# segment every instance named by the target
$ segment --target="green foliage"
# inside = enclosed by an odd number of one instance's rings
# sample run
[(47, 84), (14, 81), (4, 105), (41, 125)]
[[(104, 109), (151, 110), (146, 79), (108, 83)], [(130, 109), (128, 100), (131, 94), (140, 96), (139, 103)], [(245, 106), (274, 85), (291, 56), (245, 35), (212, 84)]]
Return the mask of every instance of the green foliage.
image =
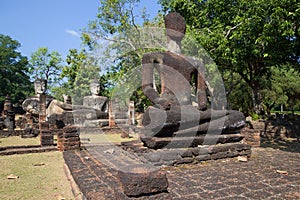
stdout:
[[(90, 22), (88, 28), (84, 32), (82, 36), (83, 42), (87, 45), (89, 50), (94, 54), (98, 55), (98, 59), (101, 60), (103, 75), (101, 78), (102, 83), (102, 87), (105, 87), (104, 94), (106, 94), (112, 98), (121, 98), (117, 100), (128, 101), (128, 95), (120, 95), (120, 92), (130, 91), (130, 99), (135, 100), (138, 108), (144, 109), (147, 99), (141, 91), (141, 84), (140, 80), (133, 81), (133, 77), (132, 72), (141, 66), (142, 57), (145, 52), (149, 52), (152, 46), (149, 47), (144, 40), (151, 31), (144, 31), (140, 24), (136, 22), (137, 17), (143, 21), (145, 26), (151, 24), (148, 19), (145, 10), (136, 13), (137, 4), (141, 1), (137, 0), (101, 0), (96, 20)], [(131, 85), (130, 80), (135, 83)]]
[(261, 118), (258, 114), (254, 113), (253, 113), (250, 115), (253, 121), (254, 120), (255, 121), (260, 119)]
[(264, 103), (268, 110), (269, 115), (271, 111), (271, 110), (282, 105), (292, 111), (299, 108), (296, 106), (300, 104), (300, 85), (299, 72), (297, 71), (292, 67), (282, 66), (281, 68), (277, 68), (273, 67), (272, 70), (271, 82), (270, 86), (262, 91), (262, 93), (264, 97)]
[(91, 95), (90, 92), (90, 84), (93, 79), (97, 79), (100, 80), (100, 67), (98, 61), (93, 57), (87, 56), (87, 57), (82, 64), (79, 69), (76, 77), (74, 81), (74, 87), (68, 95), (72, 96), (72, 101), (76, 104), (82, 104), (83, 97)]
[(238, 73), (230, 73), (229, 71), (225, 71), (224, 73), (223, 71), (223, 78), (226, 90), (227, 99), (228, 103), (228, 107), (231, 109), (238, 110), (242, 110), (243, 112), (246, 116), (250, 115), (253, 111), (252, 110), (253, 106), (252, 101), (251, 89)]
[(82, 52), (78, 53), (77, 49), (70, 49), (66, 59), (67, 65), (63, 67), (61, 77), (63, 78), (67, 78), (68, 80), (68, 84), (70, 88), (70, 89), (74, 88), (74, 83), (77, 76), (79, 70), (83, 63), (87, 57), (85, 51), (80, 51)]
[(62, 71), (59, 78), (62, 79), (62, 83), (58, 86), (52, 88), (52, 92), (55, 98), (58, 99), (62, 100), (63, 99), (63, 95), (68, 95), (73, 96), (75, 86), (75, 82), (77, 77), (80, 72), (81, 68), (86, 60), (87, 60), (87, 55), (85, 51), (83, 50), (79, 53), (77, 49), (70, 49), (68, 54), (66, 58), (66, 63), (67, 63), (62, 69)]
[(48, 88), (50, 89), (50, 93), (52, 93), (51, 88), (55, 86), (60, 80), (60, 75), (62, 68), (62, 64), (61, 66), (62, 60), (61, 56), (58, 52), (54, 51), (50, 52), (48, 48), (46, 47), (42, 47), (37, 50), (37, 51), (32, 53), (31, 58), (29, 62), (31, 79), (34, 80), (37, 78), (43, 79), (47, 80)]
[(11, 95), (13, 102), (16, 102), (21, 99), (25, 99), (32, 91), (33, 93), (33, 88), (27, 75), (28, 71), (27, 64), (28, 62), (27, 57), (21, 55), (17, 50), (20, 46), (20, 43), (17, 41), (12, 39), (11, 37), (0, 34), (0, 102), (3, 102), (7, 94)]

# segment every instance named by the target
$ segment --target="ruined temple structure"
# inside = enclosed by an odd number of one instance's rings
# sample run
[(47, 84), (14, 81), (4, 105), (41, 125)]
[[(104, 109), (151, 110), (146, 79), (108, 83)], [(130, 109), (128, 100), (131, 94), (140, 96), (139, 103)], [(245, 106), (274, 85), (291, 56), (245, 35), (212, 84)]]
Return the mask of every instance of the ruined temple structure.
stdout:
[(0, 127), (5, 128), (7, 128), (7, 130), (11, 131), (15, 129), (15, 114), (11, 100), (11, 99), (10, 95), (7, 95), (5, 99), (4, 105), (2, 113), (2, 123), (0, 122), (3, 125), (0, 125)]
[[(206, 160), (232, 157), (239, 156), (245, 156), (249, 157), (251, 154), (251, 149), (249, 145), (243, 143), (243, 136), (239, 133), (245, 124), (245, 118), (242, 113), (234, 110), (215, 110), (208, 108), (205, 77), (205, 67), (202, 62), (185, 56), (181, 54), (181, 41), (185, 34), (186, 25), (183, 17), (178, 13), (172, 12), (165, 17), (165, 22), (167, 37), (167, 43), (168, 51), (164, 52), (159, 52), (144, 54), (142, 62), (143, 71), (142, 78), (142, 87), (145, 94), (152, 102), (153, 106), (148, 107), (143, 116), (143, 127), (140, 131), (141, 139), (146, 147), (153, 150), (149, 155), (145, 155), (148, 160), (155, 163), (168, 164), (185, 163)], [(196, 87), (197, 106), (192, 105), (191, 94), (191, 78), (193, 74), (197, 78)], [(160, 95), (154, 88), (153, 83), (153, 72), (155, 68), (158, 72), (161, 80), (161, 91)]]

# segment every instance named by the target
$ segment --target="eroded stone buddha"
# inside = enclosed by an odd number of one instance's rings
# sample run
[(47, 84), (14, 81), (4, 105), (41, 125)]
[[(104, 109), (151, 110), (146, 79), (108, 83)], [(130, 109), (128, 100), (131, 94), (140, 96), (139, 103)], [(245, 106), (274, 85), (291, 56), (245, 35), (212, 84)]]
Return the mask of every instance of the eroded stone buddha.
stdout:
[[(207, 99), (204, 66), (202, 62), (181, 54), (181, 42), (185, 34), (186, 26), (184, 18), (178, 13), (172, 12), (165, 17), (165, 21), (167, 40), (167, 52), (162, 52), (148, 53), (143, 56), (142, 63), (143, 70), (142, 79), (142, 86), (144, 94), (150, 99), (154, 106), (149, 106), (144, 114), (142, 123), (145, 129), (144, 133), (146, 136), (167, 137), (173, 136), (177, 134), (189, 135), (200, 134), (205, 134), (208, 130), (223, 131), (238, 131), (244, 126), (245, 122), (244, 116), (241, 112), (232, 110), (213, 110), (208, 108), (208, 101)], [(154, 88), (153, 78), (154, 68), (158, 71), (160, 77), (161, 87), (161, 91), (159, 94)], [(196, 90), (197, 106), (192, 105), (192, 76), (196, 77)]]

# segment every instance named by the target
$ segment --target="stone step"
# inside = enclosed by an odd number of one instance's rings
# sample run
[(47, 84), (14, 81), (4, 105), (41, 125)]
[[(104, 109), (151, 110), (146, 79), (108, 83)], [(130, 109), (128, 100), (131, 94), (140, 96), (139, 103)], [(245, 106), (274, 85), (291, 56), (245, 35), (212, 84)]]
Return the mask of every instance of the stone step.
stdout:
[(227, 135), (203, 135), (192, 137), (164, 137), (166, 138), (149, 137), (141, 136), (141, 140), (144, 142), (145, 146), (146, 146), (152, 149), (171, 148), (181, 148), (196, 147), (199, 145), (212, 145), (222, 143), (220, 144), (238, 142), (242, 140), (244, 136), (240, 134), (229, 134)]
[(196, 163), (204, 161), (231, 158), (239, 156), (244, 156), (251, 157), (251, 146), (240, 142), (237, 143), (231, 143), (211, 145), (203, 145), (196, 147), (184, 148), (180, 148), (168, 149), (166, 148), (144, 153), (140, 153), (139, 155), (144, 157), (147, 161), (156, 166), (167, 165), (176, 165), (181, 164)]
[(49, 146), (41, 147), (42, 146), (36, 147), (23, 148), (15, 147), (17, 148), (12, 148), (1, 151), (0, 152), (0, 156), (8, 155), (19, 154), (20, 154), (37, 153), (53, 151), (57, 151), (57, 147), (52, 145), (53, 146)]

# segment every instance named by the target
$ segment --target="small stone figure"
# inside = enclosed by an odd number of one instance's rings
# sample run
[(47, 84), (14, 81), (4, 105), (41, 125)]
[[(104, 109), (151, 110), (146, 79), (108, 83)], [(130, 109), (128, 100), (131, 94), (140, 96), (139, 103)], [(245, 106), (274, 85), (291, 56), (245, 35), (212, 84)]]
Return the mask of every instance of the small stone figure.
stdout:
[(107, 105), (108, 98), (103, 96), (99, 96), (100, 90), (100, 84), (98, 80), (96, 79), (94, 79), (90, 84), (90, 89), (92, 96), (88, 96), (84, 97), (83, 102), (83, 106), (91, 107), (98, 110), (105, 112), (108, 112)]
[[(181, 54), (181, 41), (185, 35), (186, 25), (184, 18), (178, 13), (172, 12), (165, 17), (165, 22), (167, 37), (167, 43), (168, 51), (162, 52), (149, 53), (144, 55), (142, 61), (143, 72), (142, 77), (142, 87), (145, 95), (151, 100), (154, 105), (149, 107), (146, 111), (143, 117), (143, 125), (146, 129), (145, 134), (149, 136), (156, 136), (160, 135), (162, 137), (173, 136), (178, 133), (187, 134), (195, 133), (198, 134), (204, 133), (214, 128), (222, 131), (229, 130), (238, 130), (244, 126), (244, 115), (238, 111), (228, 110), (212, 110), (207, 108), (207, 100), (206, 87), (204, 73), (204, 66), (202, 62), (186, 57)], [(192, 76), (196, 77), (196, 95), (198, 102), (198, 108), (192, 105), (191, 84)], [(158, 72), (161, 80), (161, 91), (160, 95), (154, 88), (153, 81), (153, 72), (155, 68)]]

